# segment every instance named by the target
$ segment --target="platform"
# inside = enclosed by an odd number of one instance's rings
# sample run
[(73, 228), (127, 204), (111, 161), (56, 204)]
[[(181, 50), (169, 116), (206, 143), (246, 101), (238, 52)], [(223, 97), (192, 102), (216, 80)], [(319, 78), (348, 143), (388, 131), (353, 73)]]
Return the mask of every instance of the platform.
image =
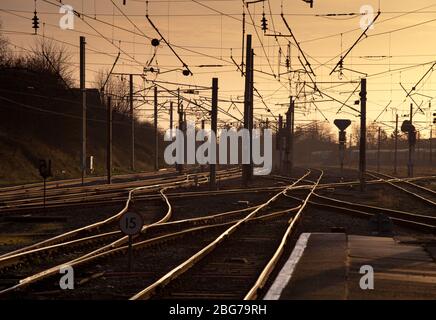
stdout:
[[(425, 247), (421, 243), (410, 241), (406, 243), (401, 242), (394, 238), (350, 235), (342, 233), (304, 233), (300, 237), (292, 253), (271, 285), (264, 298), (270, 300), (311, 299), (332, 299), (336, 300), (357, 299), (436, 299), (436, 279), (435, 246), (427, 243)], [(367, 270), (361, 272), (361, 266), (372, 266), (373, 272), (373, 289), (366, 288), (369, 283)], [(360, 288), (362, 281), (364, 289)]]

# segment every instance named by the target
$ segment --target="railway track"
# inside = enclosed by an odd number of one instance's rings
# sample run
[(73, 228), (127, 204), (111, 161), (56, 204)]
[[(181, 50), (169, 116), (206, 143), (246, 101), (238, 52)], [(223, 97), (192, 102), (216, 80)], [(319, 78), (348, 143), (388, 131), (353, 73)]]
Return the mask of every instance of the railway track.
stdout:
[[(149, 226), (147, 232), (143, 234), (135, 240), (133, 247), (135, 251), (149, 249), (158, 245), (172, 246), (174, 244), (168, 242), (190, 235), (189, 240), (193, 242), (192, 246), (197, 246), (199, 238), (197, 234), (194, 239), (193, 234), (208, 232), (204, 235), (208, 239), (215, 228), (223, 228), (236, 222), (242, 217), (246, 215), (245, 212), (255, 209), (258, 206), (217, 214), (189, 219), (175, 221)], [(21, 280), (19, 284), (11, 288), (1, 291), (0, 295), (2, 295), (16, 291), (33, 284), (38, 283), (46, 279), (59, 274), (59, 269), (64, 265), (70, 265), (80, 271), (82, 268), (90, 266), (91, 271), (95, 263), (100, 262), (105, 259), (112, 261), (114, 256), (125, 256), (127, 246), (125, 246), (101, 252), (95, 251), (91, 254), (84, 255), (79, 259), (69, 261), (27, 277)], [(296, 208), (288, 208), (286, 209), (273, 212), (262, 216), (261, 219), (269, 219), (298, 209)], [(185, 242), (179, 244), (183, 246), (180, 250), (186, 250), (190, 246)], [(9, 275), (3, 271), (3, 280), (7, 279)], [(175, 248), (169, 247), (168, 250), (172, 251)], [(119, 263), (115, 262), (115, 266), (119, 266)], [(160, 249), (158, 253), (164, 253)]]
[[(44, 207), (38, 204), (31, 203), (17, 207), (0, 208), (0, 216), (13, 215), (24, 215), (29, 214), (55, 212), (61, 210), (86, 206), (90, 208), (97, 207), (115, 205), (125, 201), (126, 194), (119, 194), (113, 193), (99, 196), (95, 198), (90, 197), (76, 200), (72, 202), (67, 199), (53, 203), (49, 203)], [(273, 191), (278, 191), (283, 187), (279, 186), (273, 186), (271, 187), (262, 187), (247, 189), (241, 188), (223, 189), (216, 191), (211, 191), (207, 190), (203, 191), (169, 192), (168, 195), (171, 198), (194, 197), (202, 195), (206, 196), (213, 195), (217, 195), (231, 193), (259, 193)], [(361, 183), (358, 181), (350, 181), (346, 182), (340, 182), (320, 184), (317, 189), (336, 188), (346, 188), (352, 186), (357, 186)], [(135, 199), (140, 200), (148, 200), (159, 199), (161, 196), (149, 191), (135, 193)], [(423, 177), (400, 179), (412, 182), (421, 180), (436, 179), (432, 175), (431, 177)], [(376, 178), (365, 183), (370, 184), (384, 184), (388, 182), (379, 178)], [(278, 176), (273, 178), (284, 183), (291, 181), (285, 177)], [(310, 189), (310, 181), (309, 183), (296, 187), (302, 189)], [(234, 177), (239, 177), (236, 170)]]
[[(316, 194), (315, 189), (349, 186), (358, 182), (320, 183), (323, 174), (309, 180), (309, 172), (288, 186), (209, 191), (165, 193), (166, 191), (181, 185), (163, 187), (160, 196), (171, 212), (170, 197), (183, 198), (256, 192), (261, 194), (276, 193), (272, 198), (259, 206), (177, 221), (159, 221), (144, 227), (143, 232), (135, 240), (134, 249), (142, 258), (138, 271), (129, 274), (119, 268), (127, 253), (126, 238), (117, 231), (102, 232), (86, 236), (78, 236), (72, 239), (63, 239), (57, 243), (49, 243), (0, 256), (0, 283), (9, 283), (8, 287), (0, 291), (0, 298), (13, 296), (17, 293), (44, 298), (52, 293), (63, 299), (91, 298), (98, 293), (98, 285), (75, 290), (72, 296), (53, 285), (53, 281), (59, 274), (59, 269), (66, 264), (78, 270), (80, 284), (99, 282), (102, 287), (108, 281), (118, 288), (123, 288), (115, 298), (125, 299), (172, 298), (237, 298), (254, 299), (260, 296), (269, 276), (275, 268), (282, 253), (301, 216), (302, 212), (308, 204), (340, 212), (368, 217), (381, 213), (387, 214), (397, 223), (434, 233), (436, 226), (436, 218), (393, 210), (350, 203)], [(22, 266), (46, 259), (35, 274), (16, 273)], [(156, 195), (144, 194), (135, 195), (135, 199), (156, 199)], [(377, 179), (370, 183), (390, 183), (391, 179)], [(61, 252), (69, 252), (64, 257), (55, 258)], [(203, 177), (198, 183), (207, 183), (207, 177)], [(238, 175), (230, 173), (226, 176), (230, 179)], [(287, 199), (295, 200), (292, 205), (288, 202), (283, 206)], [(296, 192), (301, 196), (292, 196), (290, 192)], [(103, 266), (96, 272), (96, 264)], [(21, 279), (11, 279), (18, 274)], [(287, 182), (284, 176), (280, 178), (283, 182)], [(127, 296), (126, 291), (136, 295)], [(123, 282), (128, 279), (125, 289)], [(187, 183), (191, 182), (188, 176)]]
[(401, 179), (385, 174), (369, 171), (366, 174), (374, 178), (379, 179), (383, 181), (397, 189), (430, 206), (436, 209), (436, 191), (430, 189), (419, 185), (405, 179)]
[[(0, 255), (0, 259), (25, 252), (33, 252), (33, 250), (58, 244), (64, 242), (74, 242), (71, 244), (82, 244), (87, 239), (93, 242), (97, 240), (109, 239), (120, 234), (121, 233), (115, 231), (111, 232), (99, 232), (103, 229), (118, 229), (117, 227), (118, 219), (130, 209), (134, 194), (136, 199), (136, 194), (144, 191), (151, 192), (160, 189), (158, 197), (162, 200), (167, 209), (167, 211), (162, 219), (159, 219), (156, 224), (168, 221), (170, 219), (172, 210), (167, 196), (163, 193), (170, 189), (192, 184), (193, 182), (191, 175), (186, 175), (183, 180), (179, 180), (152, 185), (143, 186), (134, 188), (129, 191), (123, 209), (106, 219), (59, 235), (39, 242), (23, 248), (10, 252), (6, 254)], [(232, 177), (233, 171), (228, 172), (224, 171), (217, 175), (222, 179)], [(207, 176), (202, 175), (196, 179), (195, 178), (197, 184), (205, 184), (208, 180)], [(149, 226), (144, 226), (144, 231), (147, 227)]]
[[(264, 268), (273, 268), (277, 262), (275, 258), (280, 256), (282, 245), (286, 240), (297, 222), (305, 205), (299, 205), (296, 213), (278, 218), (261, 225), (253, 224), (249, 222), (265, 210), (269, 210), (286, 198), (283, 196), (311, 173), (308, 172), (295, 182), (283, 189), (222, 233), (214, 240), (153, 283), (133, 296), (131, 300), (155, 298), (199, 298), (216, 299), (243, 298), (247, 292), (252, 290), (251, 284), (265, 281), (270, 272), (264, 272)], [(322, 172), (308, 194), (308, 198), (319, 182), (322, 176)], [(263, 277), (261, 281), (257, 278), (260, 273)]]
[[(66, 187), (53, 187), (48, 189), (46, 193), (46, 206), (57, 204), (96, 201), (104, 199), (119, 197), (124, 198), (132, 188), (146, 186), (156, 185), (164, 182), (169, 183), (175, 182), (186, 179), (187, 176), (193, 176), (197, 175), (201, 178), (208, 175), (205, 173), (199, 173), (195, 174), (189, 172), (181, 175), (177, 173), (169, 173), (148, 176), (141, 180), (99, 185)], [(43, 189), (30, 190), (26, 189), (19, 191), (5, 193), (0, 193), (0, 210), (21, 208), (31, 206), (43, 206)]]
[[(84, 248), (88, 250), (86, 254), (81, 255), (77, 258), (69, 261), (71, 263), (83, 259), (94, 256), (101, 252), (115, 248), (122, 245), (127, 242), (127, 237), (121, 235), (121, 232), (117, 231), (99, 232), (103, 227), (116, 224), (117, 226), (118, 219), (121, 215), (131, 209), (129, 206), (134, 194), (139, 188), (135, 188), (130, 191), (125, 207), (121, 211), (107, 219), (91, 225), (71, 231), (35, 244), (0, 256), (0, 272), (6, 272), (11, 269), (34, 262), (39, 262), (44, 259), (51, 258), (59, 252), (63, 253), (68, 252), (68, 257), (71, 257), (73, 253), (83, 253)], [(185, 183), (190, 183), (189, 176), (182, 184), (178, 183), (169, 185), (165, 184), (160, 185), (163, 189), (160, 190), (160, 195), (167, 208), (167, 210), (162, 219), (156, 222), (143, 226), (142, 233), (147, 235), (156, 234), (154, 227), (162, 225), (161, 229), (184, 226), (185, 230), (191, 224), (195, 225), (202, 224), (212, 221), (223, 219), (229, 215), (233, 215), (240, 212), (236, 211), (221, 215), (214, 215), (210, 217), (204, 217), (196, 219), (190, 219), (164, 224), (171, 218), (172, 212), (172, 208), (167, 197), (164, 192), (168, 189), (179, 187)], [(233, 172), (229, 177), (228, 173), (224, 172), (219, 176), (222, 179), (233, 177)], [(202, 180), (197, 180), (196, 183), (205, 183), (209, 180), (205, 178)], [(89, 234), (94, 231), (98, 231), (96, 234)], [(89, 253), (90, 248), (94, 249)]]
[[(164, 168), (157, 171), (137, 173), (117, 175), (113, 176), (113, 183), (118, 183), (131, 181), (151, 178), (161, 176), (172, 174), (176, 174), (175, 168)], [(0, 195), (5, 195), (20, 192), (25, 193), (30, 191), (43, 190), (43, 182), (34, 182), (25, 184), (2, 187), (0, 187)], [(56, 188), (61, 188), (78, 186), (82, 186), (82, 182), (81, 178), (75, 178), (71, 179), (55, 180), (50, 180), (46, 182), (46, 189), (48, 190)], [(101, 184), (106, 184), (107, 180), (107, 176), (99, 176), (95, 177), (84, 177), (84, 185), (87, 186)]]
[[(309, 205), (319, 208), (335, 212), (368, 219), (381, 214), (390, 218), (393, 223), (409, 228), (429, 233), (436, 234), (436, 217), (397, 210), (390, 209), (374, 206), (359, 204), (324, 196), (314, 193), (313, 198), (309, 201)], [(295, 196), (288, 196), (295, 200), (301, 202), (305, 199)]]

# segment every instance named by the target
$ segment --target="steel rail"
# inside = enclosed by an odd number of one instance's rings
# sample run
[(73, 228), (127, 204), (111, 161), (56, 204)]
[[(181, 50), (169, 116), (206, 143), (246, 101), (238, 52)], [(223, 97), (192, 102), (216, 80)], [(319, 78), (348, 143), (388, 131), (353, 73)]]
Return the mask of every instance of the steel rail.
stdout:
[[(167, 172), (165, 173), (157, 173), (153, 175), (144, 176), (139, 179), (108, 184), (85, 185), (87, 186), (76, 185), (69, 187), (59, 187), (57, 183), (47, 188), (47, 196), (64, 195), (70, 193), (76, 192), (77, 194), (86, 193), (86, 194), (94, 192), (109, 192), (113, 190), (127, 189), (137, 186), (143, 186), (145, 182), (150, 184), (159, 182), (166, 179), (179, 179), (181, 175), (175, 172)], [(42, 198), (42, 188), (35, 190), (33, 189), (19, 190), (19, 192), (14, 192), (0, 193), (0, 199), (2, 200), (13, 199), (19, 196), (25, 195), (28, 199), (32, 195), (39, 199)], [(187, 170), (189, 171), (182, 176), (193, 175), (192, 170)], [(198, 175), (208, 175), (208, 172), (197, 172)], [(224, 170), (225, 172), (230, 170)]]
[[(105, 238), (121, 235), (121, 231), (112, 231), (106, 233), (95, 235), (57, 244), (22, 252), (17, 254), (5, 257), (0, 259), (0, 272), (5, 268), (21, 263), (24, 263), (32, 254), (40, 255), (50, 253), (57, 250), (64, 249), (69, 246), (73, 246), (96, 241), (101, 241)], [(149, 232), (154, 229), (164, 228), (186, 224), (192, 224), (194, 225), (211, 221), (215, 222), (216, 220), (224, 218), (257, 208), (259, 206), (254, 206), (252, 207), (215, 214), (192, 218), (165, 222), (158, 224), (148, 225), (147, 231)]]
[[(366, 174), (375, 178), (377, 178), (387, 182), (390, 185), (424, 202), (436, 208), (436, 202), (429, 199), (415, 192), (413, 192), (396, 184), (397, 183), (406, 183), (412, 186), (421, 190), (429, 191), (431, 190), (417, 185), (410, 182), (407, 182), (402, 179), (394, 178), (390, 178), (390, 180), (387, 180), (384, 178), (377, 177), (377, 175), (373, 173), (371, 173), (367, 171)], [(388, 176), (378, 173), (377, 172), (378, 175), (383, 176)]]
[(399, 180), (399, 181), (399, 182), (405, 183), (421, 190), (425, 192), (429, 193), (434, 196), (436, 196), (436, 190), (433, 190), (417, 184), (412, 182), (408, 180), (402, 179), (400, 181), (399, 178), (382, 173), (377, 173), (372, 171), (368, 171), (374, 173), (375, 173), (388, 178), (391, 179)]
[[(82, 227), (73, 230), (59, 235), (42, 241), (37, 243), (14, 251), (1, 255), (0, 254), (0, 259), (10, 255), (13, 255), (25, 251), (38, 248), (45, 246), (51, 245), (71, 238), (77, 235), (82, 232), (89, 232), (102, 226), (113, 222), (127, 212), (134, 192), (148, 188), (160, 186), (163, 187), (167, 184), (162, 184), (160, 185), (155, 185), (151, 186), (139, 187), (130, 190), (124, 207), (122, 210), (108, 218), (92, 224)], [(168, 206), (169, 202), (167, 198), (161, 190), (161, 195)], [(171, 184), (177, 184), (189, 182), (188, 177), (186, 179), (180, 182), (176, 182)], [(163, 219), (168, 219), (168, 215), (171, 211), (171, 205), (170, 205), (167, 213)]]
[[(433, 217), (416, 215), (409, 213), (376, 207), (360, 205), (356, 205), (343, 201), (331, 198), (323, 197), (335, 202), (345, 205), (352, 205), (354, 208), (347, 207), (322, 203), (309, 200), (309, 204), (318, 207), (343, 213), (350, 215), (366, 218), (370, 218), (381, 212), (386, 213), (392, 221), (400, 225), (422, 231), (429, 232), (434, 234), (436, 231), (436, 219), (431, 219), (430, 221), (424, 222), (426, 220)], [(302, 201), (304, 200), (298, 197), (288, 196), (288, 197), (298, 201)], [(317, 197), (317, 196), (314, 192), (314, 196)]]
[[(56, 188), (48, 189), (46, 197), (47, 200), (54, 198), (65, 196), (79, 196), (84, 195), (86, 196), (96, 194), (102, 194), (117, 191), (123, 191), (127, 192), (130, 188), (138, 186), (144, 186), (144, 184), (154, 184), (167, 180), (173, 181), (180, 179), (180, 175), (176, 174), (171, 174), (171, 175), (159, 177), (152, 177), (148, 179), (143, 179), (132, 181), (122, 182), (111, 184), (84, 186), (78, 186), (63, 188)], [(42, 189), (29, 192), (8, 194), (8, 196), (0, 195), (0, 200), (4, 201), (19, 201), (42, 200), (43, 196)], [(17, 200), (16, 197), (22, 197), (24, 196), (27, 198)]]
[[(50, 248), (58, 248), (58, 246), (53, 246), (51, 243), (53, 239), (57, 241), (62, 240), (68, 237), (73, 236), (82, 231), (91, 226), (94, 228), (95, 224), (89, 226), (80, 228), (53, 238), (48, 239), (38, 243), (0, 256), (0, 267), (4, 262), (5, 264), (11, 261), (15, 261), (18, 259), (23, 258), (23, 254), (30, 253), (28, 254), (35, 253), (37, 249), (45, 249), (50, 250)], [(167, 212), (162, 219), (149, 225), (144, 226), (141, 231), (142, 234), (148, 229), (166, 223), (171, 218), (172, 212), (172, 207), (167, 196), (164, 192), (168, 189), (178, 187), (173, 185), (172, 186), (168, 186), (160, 190), (160, 195), (168, 208)], [(88, 254), (95, 254), (95, 252), (115, 247), (127, 242), (128, 238), (127, 235), (115, 241)], [(127, 211), (133, 192), (141, 190), (135, 187), (131, 192), (129, 197), (123, 210), (118, 213), (114, 216), (110, 217), (111, 222)], [(82, 238), (83, 242), (87, 239), (94, 240), (112, 236), (120, 232), (114, 231), (116, 232), (110, 232), (99, 235)], [(186, 175), (186, 180), (181, 182), (190, 182), (190, 175)], [(193, 221), (199, 221), (206, 218), (204, 217), (194, 218)], [(78, 241), (72, 241), (64, 243), (68, 245), (70, 243), (77, 244)], [(199, 183), (208, 183), (208, 177), (203, 181), (199, 181)], [(75, 231), (78, 232), (74, 234), (70, 234)], [(141, 187), (142, 188), (146, 188), (149, 186)], [(80, 257), (83, 258), (87, 256), (87, 255)], [(97, 228), (102, 226), (98, 225)], [(185, 223), (188, 220), (184, 220)], [(87, 229), (85, 230), (89, 231), (91, 230)]]
[(372, 213), (383, 213), (390, 216), (394, 216), (398, 218), (405, 219), (409, 219), (415, 221), (417, 221), (436, 226), (436, 216), (431, 216), (420, 214), (408, 212), (397, 210), (374, 206), (357, 203), (353, 203), (346, 201), (324, 196), (314, 193), (314, 197), (319, 199), (338, 204), (345, 205), (352, 208), (371, 212)]
[[(224, 189), (216, 191), (202, 191), (188, 192), (168, 193), (167, 195), (173, 198), (180, 198), (201, 195), (221, 195), (227, 193), (236, 193), (259, 192), (270, 192), (281, 190), (282, 186), (273, 186), (271, 187), (264, 187), (245, 189), (242, 188), (238, 189)], [(124, 200), (124, 197), (118, 198), (111, 197), (111, 200), (103, 200), (80, 202), (73, 202), (47, 205), (44, 210), (65, 207), (69, 208), (73, 206), (81, 206), (86, 205), (93, 206), (97, 205), (114, 204)], [(43, 209), (43, 206), (37, 206), (29, 205), (27, 206), (22, 206), (15, 208), (0, 209), (0, 214), (17, 213), (23, 211)], [(341, 182), (322, 184), (318, 185), (318, 190), (327, 188), (338, 187), (346, 187), (360, 185), (360, 181), (352, 181), (348, 182)], [(154, 194), (147, 194), (145, 195), (135, 195), (135, 200), (148, 200), (161, 198)], [(403, 181), (417, 181), (425, 179), (435, 179), (436, 177), (432, 176), (427, 177), (421, 177), (400, 179)], [(367, 181), (367, 184), (383, 184), (388, 182), (377, 178), (376, 180)], [(296, 189), (310, 189), (310, 184), (296, 187)], [(236, 174), (234, 178), (238, 177)]]
[[(294, 232), (296, 224), (300, 221), (301, 215), (307, 204), (310, 198), (321, 180), (323, 175), (323, 171), (321, 171), (320, 175), (316, 182), (313, 184), (312, 188), (306, 197), (296, 215), (289, 221), (289, 225), (278, 247), (270, 260), (262, 271), (252, 287), (245, 296), (243, 300), (253, 300), (257, 298), (260, 290), (262, 290), (269, 278), (269, 277), (276, 267), (280, 258), (282, 255), (288, 242), (290, 235)], [(287, 189), (284, 193), (285, 197), (288, 190)]]
[[(142, 178), (146, 178), (151, 177), (157, 175), (172, 174), (176, 173), (174, 168), (165, 168), (160, 170), (157, 172), (141, 172), (128, 174), (116, 175), (114, 177), (115, 181), (118, 179)], [(30, 183), (10, 186), (0, 187), (0, 195), (11, 192), (20, 191), (24, 191), (30, 189), (39, 188), (42, 190), (43, 186), (43, 182), (36, 182)], [(46, 183), (47, 188), (57, 188), (73, 184), (81, 184), (81, 178), (73, 178), (71, 179), (53, 180)], [(106, 176), (97, 176), (95, 177), (85, 177), (85, 183), (101, 182), (106, 181)]]
[[(111, 184), (109, 185), (99, 177), (98, 180), (92, 180), (87, 183), (98, 182), (95, 184), (81, 185), (77, 182), (49, 181), (47, 183), (46, 190), (49, 195), (52, 193), (61, 193), (67, 191), (78, 191), (83, 190), (83, 192), (90, 190), (94, 190), (98, 191), (113, 188), (128, 187), (135, 183), (142, 183), (150, 181), (168, 178), (176, 178), (179, 174), (175, 172), (157, 172), (153, 175), (137, 175), (115, 176), (116, 178), (122, 180), (124, 179), (128, 181), (122, 181), (116, 182), (116, 180)], [(36, 195), (42, 196), (43, 185), (39, 183), (29, 187), (26, 185), (22, 185), (14, 187), (7, 187), (12, 190), (6, 191), (0, 191), (0, 199), (6, 199), (14, 196), (27, 195), (25, 196)]]
[[(87, 265), (99, 259), (111, 257), (117, 254), (127, 253), (128, 246), (120, 246), (122, 247), (113, 248), (82, 259), (77, 259), (61, 264), (25, 278), (21, 280), (18, 284), (0, 291), (0, 296), (23, 289), (30, 285), (52, 276), (59, 274), (60, 268), (67, 265), (72, 267), (76, 270), (80, 267)], [(204, 231), (208, 229), (231, 225), (241, 220), (234, 220), (226, 222), (197, 227), (162, 235), (149, 239), (134, 243), (131, 247), (135, 250), (147, 248), (153, 245), (158, 245), (166, 242), (172, 239), (196, 232), (200, 231)], [(283, 214), (298, 210), (300, 206), (295, 207), (266, 214), (251, 218), (247, 221), (265, 220), (270, 219)]]
[[(59, 204), (85, 202), (107, 198), (113, 198), (117, 195), (123, 195), (129, 191), (133, 186), (144, 186), (144, 181), (126, 182), (122, 187), (120, 184), (116, 185), (109, 185), (94, 187), (96, 186), (87, 187), (90, 191), (81, 191), (84, 190), (80, 187), (69, 189), (56, 190), (63, 193), (56, 195), (49, 195), (46, 199), (46, 207), (55, 204)], [(38, 194), (38, 197), (23, 199), (17, 199), (13, 198), (3, 201), (3, 207), (0, 207), (0, 212), (33, 206), (37, 205), (42, 206), (43, 201), (43, 197)], [(225, 173), (238, 172), (239, 170), (224, 170), (220, 177), (225, 176)], [(198, 178), (206, 179), (208, 173), (197, 174)], [(181, 177), (169, 177), (170, 182), (179, 181)], [(154, 183), (163, 181), (161, 179), (154, 179), (147, 181), (149, 182), (153, 181)], [(71, 193), (71, 191), (75, 191), (75, 189), (79, 189), (77, 193)], [(193, 174), (188, 174), (188, 176), (196, 176)], [(35, 200), (39, 200), (39, 202), (35, 202)], [(154, 191), (150, 189), (147, 191)], [(58, 199), (59, 200), (53, 200), (51, 199)]]
[(158, 280), (143, 290), (131, 297), (130, 300), (148, 299), (155, 294), (156, 290), (163, 287), (176, 278), (187, 271), (211, 252), (220, 244), (245, 223), (251, 219), (261, 210), (267, 207), (270, 203), (274, 202), (277, 198), (289, 190), (310, 174), (310, 170), (300, 178), (300, 179), (288, 186), (258, 207), (252, 211), (244, 218), (240, 220), (225, 231), (208, 245), (163, 276)]

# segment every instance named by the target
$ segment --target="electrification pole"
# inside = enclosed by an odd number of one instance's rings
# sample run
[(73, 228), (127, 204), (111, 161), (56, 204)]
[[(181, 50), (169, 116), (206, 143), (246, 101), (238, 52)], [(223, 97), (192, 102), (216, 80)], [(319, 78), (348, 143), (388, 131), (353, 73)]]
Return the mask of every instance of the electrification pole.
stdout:
[(129, 77), (130, 82), (129, 95), (130, 112), (131, 122), (131, 170), (135, 172), (135, 120), (134, 116), (133, 99), (133, 74), (130, 74)]
[(157, 86), (155, 86), (154, 89), (154, 139), (154, 150), (155, 156), (154, 167), (155, 171), (158, 171), (159, 167), (158, 160), (159, 162), (158, 145), (158, 101)]
[(82, 144), (81, 151), (81, 169), (82, 187), (84, 184), (84, 180), (86, 173), (86, 158), (87, 154), (86, 150), (87, 130), (86, 105), (86, 87), (85, 64), (85, 46), (86, 44), (85, 37), (81, 36), (80, 39), (80, 87), (82, 103), (82, 133), (81, 140)]
[[(408, 133), (409, 154), (408, 163), (408, 177), (413, 177), (413, 153), (414, 149), (413, 144), (413, 135), (415, 134), (413, 130), (414, 129), (411, 129)], [(410, 113), (409, 117), (411, 128), (414, 128), (413, 127), (413, 105), (411, 102), (410, 107)]]
[(170, 127), (171, 133), (172, 135), (173, 123), (173, 103), (171, 100), (170, 105)]
[(366, 162), (366, 105), (367, 97), (366, 82), (366, 78), (362, 78), (361, 80), (360, 103), (361, 107), (360, 118), (361, 116), (360, 123), (360, 139), (359, 162), (359, 171), (360, 187), (361, 191), (365, 191), (365, 184)]
[[(215, 134), (215, 139), (211, 140), (213, 141), (211, 142), (215, 144), (215, 151), (216, 149), (216, 145), (217, 125), (217, 121), (218, 99), (218, 78), (213, 78), (212, 81), (212, 99), (211, 122), (211, 134)], [(215, 158), (210, 161), (214, 163), (210, 163), (209, 168), (210, 166), (210, 188), (213, 189), (216, 187), (216, 154), (212, 154)]]
[(394, 156), (394, 174), (397, 174), (397, 170), (398, 152), (398, 125), (399, 117), (397, 112), (396, 116), (395, 133), (394, 131), (395, 138), (394, 149), (395, 147)]
[(294, 101), (292, 95), (290, 98), (289, 117), (290, 115), (290, 126), (289, 131), (290, 129), (289, 136), (289, 169), (288, 167), (289, 173), (287, 174), (291, 175), (293, 170), (294, 162), (294, 140), (295, 110), (295, 106)]
[(106, 156), (107, 164), (107, 183), (111, 185), (112, 167), (112, 107), (111, 98), (109, 95), (107, 102), (107, 158)]
[(377, 154), (377, 172), (380, 172), (380, 155), (381, 139), (381, 127), (378, 127), (378, 137)]
[[(250, 120), (252, 100), (252, 75), (251, 77), (252, 69), (252, 36), (248, 33), (246, 44), (246, 57), (245, 80), (245, 85), (244, 108), (244, 128), (250, 132), (250, 126), (251, 120)], [(251, 151), (251, 133), (250, 136), (250, 144), (243, 146), (245, 152), (247, 152), (250, 160), (248, 164), (242, 164), (242, 170), (243, 184), (247, 186), (251, 176), (250, 172), (251, 168), (251, 158), (252, 160)]]
[[(178, 128), (183, 134), (184, 139), (183, 140), (184, 142), (185, 138), (184, 133), (185, 133), (183, 119), (183, 106), (181, 105), (180, 96), (180, 89), (178, 89), (178, 103), (177, 107), (178, 113)], [(182, 163), (177, 162), (176, 167), (177, 171), (180, 173), (184, 172), (183, 171), (183, 159)], [(185, 147), (185, 143), (183, 142), (183, 146), (179, 146), (179, 147), (183, 147), (183, 151)]]
[(430, 142), (429, 140), (430, 155), (429, 159), (430, 165), (431, 166), (433, 162), (432, 151), (432, 138), (433, 140), (432, 136), (433, 126), (432, 124), (430, 127)]

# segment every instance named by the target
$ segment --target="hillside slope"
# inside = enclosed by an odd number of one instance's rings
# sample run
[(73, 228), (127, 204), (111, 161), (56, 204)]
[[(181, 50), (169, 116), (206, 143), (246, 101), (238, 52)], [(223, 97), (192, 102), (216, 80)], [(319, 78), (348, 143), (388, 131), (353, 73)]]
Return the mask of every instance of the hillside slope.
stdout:
[[(52, 75), (44, 75), (24, 69), (10, 68), (0, 69), (0, 185), (20, 183), (40, 180), (37, 166), (39, 159), (52, 159), (53, 179), (80, 177), (81, 123), (81, 109), (80, 91), (76, 89), (67, 89)], [(106, 107), (101, 103), (98, 90), (88, 88), (87, 97), (87, 131), (87, 153), (94, 156), (95, 168), (94, 175), (104, 175), (106, 163)], [(130, 117), (114, 111), (113, 118), (113, 170), (115, 174), (129, 172), (130, 162)], [(136, 120), (135, 129), (136, 167), (138, 171), (151, 170), (153, 165), (153, 127), (148, 123), (140, 123)]]

